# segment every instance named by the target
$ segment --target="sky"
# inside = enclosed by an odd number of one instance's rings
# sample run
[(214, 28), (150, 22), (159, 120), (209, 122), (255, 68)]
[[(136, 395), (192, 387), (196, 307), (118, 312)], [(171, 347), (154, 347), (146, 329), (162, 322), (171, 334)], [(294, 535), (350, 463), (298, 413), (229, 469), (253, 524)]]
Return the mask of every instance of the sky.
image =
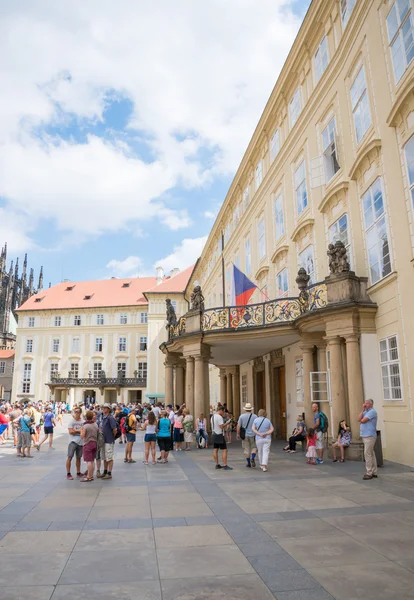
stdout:
[(152, 275), (160, 264), (167, 274), (173, 267), (183, 269), (196, 261), (199, 255), (306, 12), (310, 0), (159, 0), (150, 3), (144, 0), (89, 0), (85, 2), (46, 0), (0, 0), (0, 199), (0, 245), (7, 241), (10, 259), (29, 253), (29, 265), (37, 272), (44, 265), (45, 284), (90, 279)]

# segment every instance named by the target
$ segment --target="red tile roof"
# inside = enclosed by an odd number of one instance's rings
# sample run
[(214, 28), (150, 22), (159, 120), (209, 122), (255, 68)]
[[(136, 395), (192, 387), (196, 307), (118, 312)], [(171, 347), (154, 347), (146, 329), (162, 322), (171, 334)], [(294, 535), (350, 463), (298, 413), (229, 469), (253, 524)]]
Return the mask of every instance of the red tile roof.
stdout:
[(9, 359), (14, 357), (15, 355), (15, 350), (0, 350), (0, 359)]
[(145, 293), (163, 293), (161, 294), (170, 293), (182, 293), (185, 289), (193, 271), (194, 264), (183, 271), (172, 277), (166, 277), (162, 283), (151, 288), (152, 289), (147, 289)]

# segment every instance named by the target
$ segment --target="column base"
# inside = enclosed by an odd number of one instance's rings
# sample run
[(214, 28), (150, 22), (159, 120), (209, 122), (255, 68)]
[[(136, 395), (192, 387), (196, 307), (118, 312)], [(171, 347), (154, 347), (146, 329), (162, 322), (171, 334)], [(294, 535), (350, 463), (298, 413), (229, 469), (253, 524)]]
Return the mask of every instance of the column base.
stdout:
[[(362, 442), (352, 442), (350, 446), (345, 449), (345, 460), (357, 461), (362, 462), (364, 461), (364, 447)], [(333, 457), (332, 444), (330, 444), (328, 451), (328, 457), (332, 459)], [(336, 456), (340, 458), (340, 450), (336, 448)]]

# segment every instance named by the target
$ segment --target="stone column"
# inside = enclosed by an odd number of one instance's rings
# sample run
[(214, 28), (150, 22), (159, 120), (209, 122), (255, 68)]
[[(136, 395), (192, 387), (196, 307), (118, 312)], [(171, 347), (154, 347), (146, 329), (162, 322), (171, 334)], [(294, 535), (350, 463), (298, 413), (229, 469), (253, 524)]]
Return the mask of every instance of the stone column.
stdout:
[[(329, 375), (327, 371), (326, 343), (322, 342), (317, 342), (317, 351), (318, 371), (326, 372), (327, 381), (327, 385), (329, 385), (328, 379)], [(321, 402), (320, 405), (322, 411), (330, 418), (330, 407), (329, 402)]]
[(233, 413), (233, 399), (232, 380), (232, 376), (231, 372), (227, 370), (227, 391), (226, 398), (227, 402), (226, 402), (229, 413)]
[(192, 415), (198, 418), (199, 414), (204, 411), (205, 403), (205, 376), (204, 378), (205, 370), (205, 365), (204, 358), (201, 354), (194, 357), (194, 404), (193, 411), (190, 411)]
[(165, 403), (166, 405), (170, 404), (174, 405), (174, 380), (173, 365), (167, 358), (165, 361)]
[(185, 381), (186, 389), (186, 405), (189, 409), (191, 414), (194, 416), (194, 360), (192, 356), (186, 356), (186, 383)]
[(219, 398), (220, 404), (224, 405), (227, 401), (226, 386), (226, 373), (225, 369), (221, 368), (220, 369), (220, 400)]
[(300, 346), (302, 351), (303, 365), (303, 378), (304, 400), (304, 404), (305, 420), (308, 427), (312, 427), (313, 423), (313, 415), (311, 407), (311, 396), (310, 373), (314, 370), (313, 355), (313, 351), (314, 345), (305, 343)]
[(328, 431), (330, 436), (333, 430), (335, 436), (336, 434), (336, 429), (340, 421), (347, 418), (346, 411), (345, 392), (344, 385), (343, 368), (341, 346), (341, 340), (339, 336), (334, 336), (330, 338), (326, 338), (328, 342), (328, 348), (330, 355), (330, 381), (331, 389), (332, 411), (332, 417), (331, 421), (332, 431)]
[(348, 391), (349, 405), (349, 416), (353, 442), (360, 441), (360, 425), (357, 419), (364, 401), (364, 393), (359, 341), (359, 335), (353, 334), (345, 336), (346, 344), (347, 368)]
[(208, 360), (204, 360), (204, 408), (202, 411), (208, 422), (209, 421), (210, 407), (210, 397), (209, 374), (209, 364)]
[(177, 404), (181, 405), (184, 401), (184, 365), (178, 364), (175, 369), (175, 386), (176, 384), (175, 391), (175, 399)]
[(239, 366), (236, 366), (234, 370), (233, 377), (233, 413), (237, 420), (240, 415), (241, 409), (240, 404), (241, 406), (240, 391), (240, 373)]

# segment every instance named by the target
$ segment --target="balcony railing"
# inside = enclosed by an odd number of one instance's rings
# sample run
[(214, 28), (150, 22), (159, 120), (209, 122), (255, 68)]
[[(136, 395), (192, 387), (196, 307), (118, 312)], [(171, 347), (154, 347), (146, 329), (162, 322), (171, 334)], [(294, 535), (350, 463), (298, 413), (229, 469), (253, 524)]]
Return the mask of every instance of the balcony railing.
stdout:
[(71, 376), (71, 374), (67, 377), (61, 377), (60, 373), (56, 373), (51, 375), (48, 385), (57, 386), (86, 387), (128, 387), (145, 388), (147, 382), (146, 377), (137, 377), (129, 378), (121, 376), (113, 378), (109, 378), (105, 376), (95, 377), (79, 378)]
[[(247, 329), (271, 326), (294, 321), (299, 317), (307, 313), (327, 307), (327, 288), (325, 283), (316, 283), (308, 288), (297, 297), (283, 298), (255, 304), (240, 306), (221, 307), (204, 310), (201, 319), (201, 330), (205, 332)], [(169, 340), (176, 338), (186, 333), (185, 317), (181, 317), (175, 326), (171, 325), (169, 329)]]

